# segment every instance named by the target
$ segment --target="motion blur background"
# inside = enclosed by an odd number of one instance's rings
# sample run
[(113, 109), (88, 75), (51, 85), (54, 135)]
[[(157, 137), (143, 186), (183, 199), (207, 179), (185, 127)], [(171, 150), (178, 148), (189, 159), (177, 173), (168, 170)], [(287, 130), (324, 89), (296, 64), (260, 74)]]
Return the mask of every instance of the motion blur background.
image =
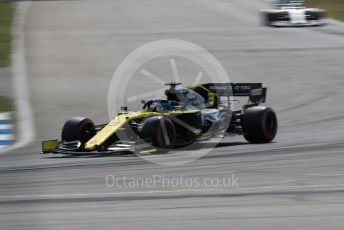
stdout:
[[(11, 112), (3, 122), (12, 129), (11, 134), (5, 134), (8, 141), (23, 140), (26, 145), (0, 153), (0, 229), (85, 229), (89, 228), (158, 229), (253, 229), (343, 229), (344, 204), (342, 199), (344, 191), (343, 176), (344, 119), (343, 94), (344, 27), (342, 22), (331, 19), (325, 27), (271, 28), (261, 26), (260, 10), (272, 7), (266, 0), (190, 0), (186, 1), (148, 0), (119, 1), (114, 0), (30, 1), (0, 2), (0, 113)], [(205, 48), (221, 62), (233, 82), (263, 82), (268, 88), (267, 104), (276, 110), (279, 121), (279, 132), (274, 143), (263, 145), (247, 144), (242, 137), (228, 137), (205, 157), (189, 164), (173, 167), (152, 164), (134, 156), (90, 157), (39, 156), (41, 140), (59, 137), (63, 123), (67, 118), (78, 115), (88, 116), (99, 124), (107, 121), (107, 89), (115, 69), (128, 54), (138, 47), (151, 41), (167, 38), (180, 39), (192, 42)], [(106, 187), (105, 179), (107, 175), (150, 178), (154, 175), (163, 175), (167, 177), (220, 178), (234, 174), (239, 177), (240, 188), (196, 189), (154, 187), (148, 188)], [(327, 9), (329, 16), (344, 21), (344, 0), (310, 0), (309, 5)], [(167, 80), (166, 65), (153, 66)], [(151, 90), (150, 80), (141, 81), (140, 90)], [(193, 82), (195, 74), (184, 76), (185, 81)], [(20, 107), (20, 102), (25, 105), (24, 114)]]

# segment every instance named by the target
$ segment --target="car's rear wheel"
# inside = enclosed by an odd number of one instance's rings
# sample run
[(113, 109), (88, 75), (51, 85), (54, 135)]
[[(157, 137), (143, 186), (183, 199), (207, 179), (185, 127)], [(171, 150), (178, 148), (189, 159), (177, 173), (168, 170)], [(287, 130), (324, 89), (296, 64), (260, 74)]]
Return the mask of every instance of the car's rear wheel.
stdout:
[(246, 109), (243, 115), (242, 122), (244, 136), (246, 140), (252, 143), (267, 143), (272, 141), (275, 137), (277, 132), (278, 126), (277, 117), (275, 113), (271, 108), (267, 107), (256, 106)]
[(79, 141), (83, 144), (85, 143), (91, 138), (95, 135), (95, 126), (93, 122), (90, 119), (82, 117), (73, 117), (65, 122), (65, 123), (62, 130), (62, 141), (70, 142), (71, 141)]
[(176, 130), (174, 125), (172, 121), (168, 118), (160, 116), (154, 116), (156, 117), (151, 117), (146, 119), (143, 123), (142, 129), (140, 135), (141, 133), (141, 138), (146, 139), (151, 139), (152, 142), (154, 146), (161, 148), (168, 149), (172, 149), (175, 147), (176, 143)]

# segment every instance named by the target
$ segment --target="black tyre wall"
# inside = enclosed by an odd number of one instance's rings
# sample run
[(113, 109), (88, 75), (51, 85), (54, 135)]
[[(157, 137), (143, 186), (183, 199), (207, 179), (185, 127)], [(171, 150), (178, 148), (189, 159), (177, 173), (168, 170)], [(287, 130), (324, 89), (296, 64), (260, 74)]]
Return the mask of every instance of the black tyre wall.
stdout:
[(269, 12), (263, 12), (262, 15), (262, 25), (265, 26), (271, 26), (271, 17)]
[(267, 143), (272, 141), (275, 137), (277, 132), (278, 126), (277, 118), (275, 112), (271, 108), (267, 107), (256, 106), (246, 109), (243, 115), (242, 122), (244, 136), (246, 140), (252, 143)]
[(64, 127), (63, 125), (62, 133), (61, 138), (62, 136), (62, 141), (79, 141), (83, 144), (87, 142), (92, 136), (94, 136), (95, 132), (94, 128), (95, 126), (94, 124), (90, 119), (82, 117), (73, 117), (65, 122)]
[[(154, 146), (161, 148), (171, 149), (175, 147), (176, 141), (176, 130), (174, 125), (172, 121), (168, 118), (161, 116), (157, 116), (153, 117), (149, 117), (143, 122), (143, 126), (141, 132), (141, 138), (145, 139), (150, 138), (152, 141)], [(164, 129), (166, 129), (168, 137), (167, 136), (168, 140), (167, 143), (164, 134), (165, 134)], [(165, 128), (162, 127), (165, 126)]]

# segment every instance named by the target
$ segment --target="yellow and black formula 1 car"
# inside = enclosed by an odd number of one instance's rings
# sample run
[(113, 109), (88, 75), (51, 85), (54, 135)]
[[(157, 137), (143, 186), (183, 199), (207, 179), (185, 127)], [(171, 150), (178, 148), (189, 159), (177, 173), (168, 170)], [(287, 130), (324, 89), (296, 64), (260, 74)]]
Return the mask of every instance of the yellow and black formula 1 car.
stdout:
[[(160, 99), (142, 100), (143, 106), (140, 111), (130, 111), (125, 107), (121, 107), (121, 112), (108, 123), (101, 125), (95, 125), (90, 119), (82, 117), (75, 117), (66, 121), (62, 130), (62, 141), (50, 140), (42, 142), (42, 153), (82, 154), (99, 153), (117, 153), (129, 151), (134, 152), (139, 150), (148, 151), (152, 148), (167, 149), (174, 149), (194, 143), (229, 134), (243, 135), (247, 141), (254, 143), (267, 143), (273, 140), (277, 131), (277, 116), (271, 108), (258, 105), (265, 102), (267, 88), (262, 87), (262, 83), (212, 83), (181, 87), (179, 83), (166, 83), (170, 87), (165, 91), (166, 99)], [(239, 110), (234, 110), (232, 104), (235, 96), (240, 97), (248, 97), (248, 103)]]

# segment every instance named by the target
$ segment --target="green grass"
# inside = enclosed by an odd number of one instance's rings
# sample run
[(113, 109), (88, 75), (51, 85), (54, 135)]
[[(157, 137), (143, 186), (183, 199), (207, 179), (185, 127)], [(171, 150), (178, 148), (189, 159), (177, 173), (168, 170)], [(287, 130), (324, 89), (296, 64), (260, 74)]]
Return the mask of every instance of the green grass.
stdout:
[(327, 13), (329, 17), (339, 20), (344, 21), (344, 0), (308, 0), (307, 2), (306, 0), (307, 6), (319, 8), (328, 10), (327, 11)]
[(8, 67), (10, 64), (11, 41), (11, 30), (12, 20), (14, 12), (14, 7), (12, 3), (5, 1), (6, 2), (1, 1), (0, 4), (0, 67)]
[(1, 96), (0, 97), (0, 112), (9, 112), (14, 111), (14, 105), (12, 100), (7, 97)]

